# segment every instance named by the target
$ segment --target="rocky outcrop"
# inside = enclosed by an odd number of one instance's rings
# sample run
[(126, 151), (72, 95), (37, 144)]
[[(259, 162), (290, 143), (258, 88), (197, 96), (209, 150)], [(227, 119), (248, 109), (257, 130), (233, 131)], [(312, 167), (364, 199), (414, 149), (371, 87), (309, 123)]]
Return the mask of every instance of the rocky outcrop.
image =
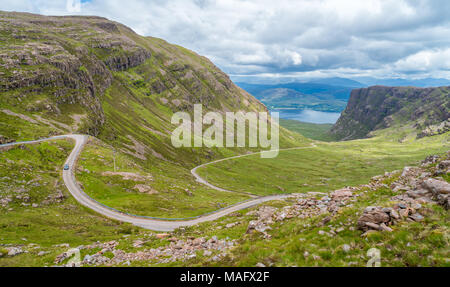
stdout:
[(394, 87), (374, 86), (374, 87), (353, 90), (347, 107), (336, 124), (332, 129), (331, 133), (342, 140), (348, 140), (369, 137), (370, 133), (377, 130), (410, 123), (417, 129), (417, 133), (420, 137), (433, 135), (449, 131), (446, 122), (450, 117), (450, 87), (428, 88), (398, 87)]
[(431, 178), (424, 180), (422, 186), (429, 191), (433, 193), (433, 195), (437, 196), (440, 194), (450, 194), (450, 184), (444, 181)]
[(431, 125), (422, 130), (417, 136), (417, 138), (421, 138), (431, 136), (443, 134), (449, 131), (450, 131), (450, 119), (446, 119), (448, 120), (442, 122), (442, 123), (435, 125)]
[[(220, 257), (222, 253), (228, 250), (236, 245), (236, 240), (231, 240), (219, 239), (215, 236), (208, 238), (203, 237), (191, 238), (184, 240), (171, 237), (167, 239), (171, 244), (156, 248), (146, 248), (145, 244), (152, 239), (141, 239), (134, 241), (133, 248), (145, 248), (146, 249), (135, 252), (128, 252), (118, 248), (119, 242), (115, 241), (111, 241), (103, 243), (98, 242), (87, 246), (81, 246), (76, 249), (79, 251), (83, 250), (89, 255), (85, 255), (81, 262), (77, 262), (75, 266), (89, 266), (104, 265), (108, 266), (125, 264), (128, 265), (134, 261), (145, 261), (159, 263), (167, 263), (181, 260), (185, 261), (196, 257), (198, 252), (202, 252), (203, 256), (210, 256), (214, 253), (219, 253), (210, 260), (216, 260), (214, 257)], [(65, 252), (55, 257), (55, 264), (61, 264), (70, 256), (70, 252)], [(112, 258), (105, 256), (105, 252), (112, 254)], [(92, 254), (93, 249), (100, 249), (100, 251)]]
[(113, 71), (124, 71), (137, 66), (143, 63), (151, 57), (151, 53), (145, 49), (139, 48), (134, 51), (125, 53), (123, 54), (110, 57), (105, 60), (105, 64)]
[(365, 209), (363, 215), (359, 219), (357, 223), (359, 229), (366, 231), (369, 229), (380, 230), (388, 230), (388, 226), (391, 222), (391, 214), (398, 218), (398, 214), (395, 210), (391, 209), (384, 209), (380, 207), (374, 207), (370, 206)]
[[(432, 178), (432, 173), (423, 169), (430, 165), (435, 165), (439, 156), (431, 156), (424, 161), (422, 167), (413, 168), (409, 167), (405, 167), (399, 179), (392, 183), (390, 187), (394, 191), (400, 193), (391, 198), (391, 202), (395, 202), (394, 206), (390, 207), (370, 206), (366, 208), (357, 222), (358, 229), (367, 232), (371, 230), (384, 231), (392, 232), (391, 226), (396, 224), (401, 221), (423, 221), (425, 212), (421, 214), (424, 204), (438, 204), (442, 206), (447, 210), (450, 208), (450, 184), (446, 181), (440, 178)], [(448, 168), (449, 160), (442, 160), (432, 169), (436, 170)], [(376, 180), (384, 179), (381, 177)]]
[[(323, 193), (310, 192), (306, 194), (296, 194), (292, 196), (297, 202), (293, 205), (289, 205), (279, 209), (268, 206), (262, 206), (257, 210), (247, 213), (247, 215), (254, 215), (256, 216), (255, 220), (250, 221), (247, 228), (247, 234), (257, 233), (261, 233), (265, 239), (270, 239), (271, 235), (267, 232), (273, 228), (270, 226), (276, 222), (281, 222), (288, 219), (295, 218), (309, 218), (325, 214), (336, 215), (342, 207), (346, 207), (358, 198), (361, 194), (354, 194), (352, 191), (359, 189), (352, 187), (348, 187), (334, 191), (327, 195)], [(331, 217), (326, 217), (322, 223), (324, 224), (331, 220)], [(318, 196), (323, 196), (319, 199), (315, 198)]]

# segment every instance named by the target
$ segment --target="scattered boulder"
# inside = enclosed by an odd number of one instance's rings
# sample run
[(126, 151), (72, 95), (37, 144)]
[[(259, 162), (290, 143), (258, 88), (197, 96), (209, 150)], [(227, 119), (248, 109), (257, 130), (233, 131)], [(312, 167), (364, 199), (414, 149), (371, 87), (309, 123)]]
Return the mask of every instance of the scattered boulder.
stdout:
[(448, 171), (448, 170), (450, 167), (450, 160), (443, 160), (445, 161), (441, 161), (437, 166), (437, 169), (442, 170)]
[(267, 225), (263, 222), (261, 221), (253, 220), (251, 221), (250, 221), (248, 226), (247, 228), (247, 232), (248, 234), (254, 232), (252, 231), (257, 231), (263, 233), (264, 235), (266, 231), (271, 229), (271, 227)]
[[(213, 251), (220, 252), (210, 260), (218, 260), (223, 256), (225, 251), (235, 246), (235, 240), (230, 241), (223, 239), (219, 239), (215, 236), (207, 240), (203, 237), (199, 238), (189, 238), (185, 240), (180, 240), (173, 237), (170, 244), (162, 246), (157, 248), (147, 249), (140, 251), (128, 253), (123, 250), (117, 249), (118, 243), (114, 241), (103, 243), (97, 242), (83, 248), (89, 250), (100, 248), (102, 250), (93, 254), (87, 254), (79, 265), (104, 265), (108, 266), (117, 265), (130, 265), (132, 261), (152, 261), (158, 263), (167, 263), (180, 260), (184, 261), (197, 257), (196, 252), (202, 251), (204, 256), (211, 256)], [(56, 262), (61, 262), (68, 257), (63, 253), (57, 257)], [(145, 241), (141, 239), (137, 239), (132, 243), (136, 246), (141, 245)], [(111, 252), (113, 257), (103, 255), (106, 252)]]
[(109, 172), (104, 172), (103, 171), (102, 176), (119, 176), (123, 178), (123, 180), (136, 181), (141, 181), (145, 182), (149, 181), (153, 181), (153, 179), (152, 175), (148, 174), (146, 175), (142, 175), (137, 173), (127, 172), (115, 172), (107, 171)]
[(161, 239), (167, 238), (170, 237), (170, 234), (164, 233), (160, 233), (162, 234), (156, 234), (156, 238)]
[[(368, 234), (368, 231), (386, 231), (390, 232), (393, 230), (390, 226), (401, 220), (420, 222), (424, 220), (424, 216), (417, 211), (423, 210), (422, 204), (429, 204), (438, 203), (448, 210), (450, 206), (450, 184), (441, 178), (430, 178), (431, 173), (421, 168), (413, 167), (405, 167), (399, 179), (392, 183), (390, 187), (393, 191), (406, 191), (391, 198), (391, 200), (397, 202), (393, 208), (371, 207), (367, 207), (357, 222), (358, 228)], [(450, 160), (443, 160), (439, 162), (439, 156), (429, 156), (426, 160), (422, 162), (422, 167), (428, 167), (432, 164), (437, 164), (436, 168), (447, 171), (450, 164)], [(381, 181), (381, 178), (376, 178), (377, 182)]]
[(12, 256), (11, 257), (19, 255), (23, 253), (24, 253), (24, 252), (21, 247), (9, 247), (11, 248), (6, 248), (8, 251), (8, 256)]
[(41, 256), (43, 256), (49, 254), (50, 252), (45, 251), (41, 251), (36, 255)]
[(434, 196), (438, 196), (440, 194), (450, 194), (450, 185), (448, 182), (431, 178), (427, 178), (429, 179), (424, 180), (422, 186), (426, 189), (432, 192)]
[(133, 243), (133, 247), (138, 248), (140, 248), (144, 246), (145, 242), (146, 241), (140, 240), (135, 240)]
[(350, 188), (346, 188), (338, 190), (337, 190), (331, 193), (331, 198), (336, 199), (351, 197), (353, 194)]
[(381, 230), (380, 224), (389, 224), (390, 220), (390, 218), (389, 213), (388, 213), (382, 210), (384, 209), (380, 207), (374, 207), (370, 206), (365, 209), (363, 214), (358, 220), (357, 224), (359, 229), (363, 231), (366, 231), (370, 229), (377, 230)]
[(135, 185), (134, 188), (136, 190), (140, 193), (144, 193), (152, 195), (153, 194), (158, 194), (158, 191), (155, 190), (150, 186), (142, 184), (137, 184), (139, 185)]
[(351, 249), (350, 245), (346, 244), (345, 243), (342, 247), (342, 250), (347, 253), (347, 251), (348, 253)]

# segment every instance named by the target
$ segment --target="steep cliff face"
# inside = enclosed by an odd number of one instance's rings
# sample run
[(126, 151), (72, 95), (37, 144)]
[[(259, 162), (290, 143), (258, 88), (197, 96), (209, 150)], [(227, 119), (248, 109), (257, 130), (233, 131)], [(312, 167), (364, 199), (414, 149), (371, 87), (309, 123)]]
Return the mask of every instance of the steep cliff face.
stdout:
[[(102, 126), (105, 120), (101, 102), (105, 90), (109, 88), (113, 80), (119, 78), (113, 73), (122, 72), (147, 63), (148, 70), (135, 71), (139, 74), (146, 73), (143, 83), (150, 82), (148, 94), (161, 94), (165, 91), (171, 91), (176, 96), (182, 96), (178, 99), (180, 104), (195, 103), (197, 99), (209, 102), (219, 101), (230, 108), (245, 108), (263, 110), (264, 106), (234, 85), (225, 74), (218, 69), (208, 60), (180, 47), (175, 46), (158, 39), (139, 36), (127, 27), (100, 17), (50, 17), (21, 13), (12, 13), (0, 12), (0, 92), (10, 94), (20, 90), (20, 97), (32, 99), (33, 95), (40, 94), (46, 95), (53, 106), (53, 111), (59, 110), (59, 104), (80, 104), (86, 109), (93, 120), (93, 126)], [(14, 103), (18, 96), (11, 95), (9, 99)]]
[[(368, 137), (372, 131), (378, 130), (391, 127), (410, 124), (416, 130), (419, 137), (436, 125), (440, 127), (434, 132), (441, 133), (448, 131), (448, 121), (450, 117), (450, 87), (428, 88), (398, 87), (373, 86), (368, 88), (353, 90), (347, 107), (334, 127), (331, 132), (338, 138), (342, 140), (348, 140)], [(433, 135), (431, 132), (426, 135)]]
[(120, 70), (139, 65), (152, 55), (119, 32), (119, 24), (110, 22), (103, 18), (95, 17), (47, 17), (29, 14), (0, 12), (0, 90), (2, 94), (1, 107), (11, 109), (20, 114), (26, 113), (67, 123), (62, 117), (70, 118), (71, 106), (76, 106), (76, 112), (84, 115), (84, 124), (80, 129), (84, 132), (97, 135), (105, 122), (105, 117), (101, 101), (101, 96), (110, 85), (113, 79), (112, 71)]

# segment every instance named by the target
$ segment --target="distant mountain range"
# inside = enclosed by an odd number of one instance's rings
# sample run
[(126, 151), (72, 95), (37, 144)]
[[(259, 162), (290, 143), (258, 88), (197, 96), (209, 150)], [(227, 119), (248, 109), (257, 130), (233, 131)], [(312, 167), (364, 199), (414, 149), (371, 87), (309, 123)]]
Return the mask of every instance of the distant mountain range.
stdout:
[(345, 108), (349, 98), (350, 94), (354, 87), (329, 85), (322, 83), (292, 83), (272, 85), (263, 85), (243, 83), (237, 83), (237, 85), (251, 94), (263, 103), (270, 109), (282, 108), (291, 109), (309, 109), (318, 111), (337, 112), (342, 112)]
[(349, 99), (352, 90), (376, 85), (387, 86), (433, 87), (444, 86), (450, 86), (450, 80), (444, 79), (436, 79), (432, 78), (411, 80), (403, 79), (379, 79), (368, 77), (361, 77), (357, 79), (351, 79), (335, 77), (334, 78), (316, 79), (312, 79), (306, 82), (296, 82), (265, 84), (261, 84), (258, 79), (253, 79), (251, 83), (245, 82), (237, 82), (237, 85), (251, 94), (263, 103), (270, 109), (309, 109), (318, 111), (333, 112), (340, 112), (344, 111)]
[(364, 83), (350, 79), (344, 78), (335, 77), (333, 78), (316, 79), (308, 81), (308, 83), (321, 84), (326, 85), (346, 87), (359, 88), (367, 86)]
[(435, 78), (415, 79), (411, 80), (398, 78), (399, 79), (379, 79), (368, 77), (362, 77), (360, 78), (354, 80), (356, 80), (366, 86), (366, 87), (370, 86), (381, 85), (386, 86), (401, 87), (399, 86), (406, 87), (406, 86), (413, 87), (420, 87), (424, 88), (429, 87), (433, 87), (450, 86), (450, 80), (446, 79)]

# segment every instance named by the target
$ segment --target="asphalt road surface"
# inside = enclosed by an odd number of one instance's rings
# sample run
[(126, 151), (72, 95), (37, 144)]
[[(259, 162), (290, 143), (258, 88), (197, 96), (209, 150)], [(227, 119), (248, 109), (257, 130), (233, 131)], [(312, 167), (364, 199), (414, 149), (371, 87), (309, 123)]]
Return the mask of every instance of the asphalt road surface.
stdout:
[[(213, 221), (234, 212), (254, 206), (265, 202), (287, 198), (291, 196), (290, 194), (269, 196), (263, 197), (259, 197), (249, 194), (253, 199), (219, 210), (215, 212), (192, 219), (186, 220), (167, 220), (136, 216), (120, 212), (104, 205), (94, 200), (81, 190), (77, 183), (73, 172), (77, 161), (88, 139), (87, 135), (63, 135), (39, 140), (23, 142), (19, 142), (1, 145), (0, 147), (6, 147), (25, 144), (34, 144), (42, 142), (68, 138), (75, 140), (75, 146), (71, 153), (67, 159), (65, 164), (69, 165), (69, 170), (63, 170), (63, 179), (66, 186), (73, 197), (82, 205), (102, 215), (115, 220), (123, 222), (127, 222), (143, 228), (158, 231), (172, 231), (180, 227), (191, 226), (204, 222)], [(232, 192), (213, 185), (208, 182), (199, 176), (196, 172), (199, 168), (222, 161), (248, 156), (252, 154), (238, 156), (224, 159), (201, 165), (190, 171), (197, 180), (197, 181), (213, 189), (221, 191)], [(311, 147), (303, 147), (301, 148), (293, 148), (288, 150), (308, 148)]]

